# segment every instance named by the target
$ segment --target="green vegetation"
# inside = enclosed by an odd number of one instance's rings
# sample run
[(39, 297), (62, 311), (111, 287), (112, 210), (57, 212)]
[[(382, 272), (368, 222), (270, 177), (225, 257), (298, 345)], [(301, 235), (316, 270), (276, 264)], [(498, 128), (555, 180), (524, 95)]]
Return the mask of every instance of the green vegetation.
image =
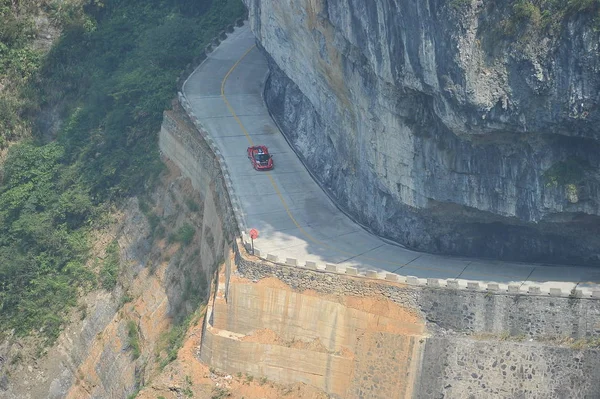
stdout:
[(194, 395), (192, 389), (192, 380), (190, 376), (186, 374), (185, 379), (186, 387), (182, 390), (183, 394), (187, 397), (193, 397)]
[(211, 394), (211, 399), (223, 399), (228, 397), (232, 395), (231, 394), (230, 392), (227, 388), (221, 387), (214, 387)]
[(559, 162), (551, 166), (543, 175), (546, 187), (566, 186), (571, 185), (576, 185), (582, 182), (585, 178), (586, 173), (590, 167), (584, 160), (577, 158), (569, 158), (564, 161)]
[(106, 248), (106, 257), (103, 262), (100, 272), (100, 281), (103, 288), (109, 291), (113, 290), (117, 283), (120, 270), (120, 258), (118, 248), (118, 244), (115, 240)]
[(471, 4), (471, 0), (451, 0), (449, 3), (450, 7), (454, 10), (459, 11), (465, 8), (469, 5)]
[(37, 13), (39, 5), (32, 2), (15, 2), (8, 0), (0, 0), (0, 149), (5, 147), (9, 141), (15, 140), (25, 135), (29, 128), (29, 124), (22, 117), (31, 106), (26, 99), (20, 94), (40, 67), (42, 53), (34, 48), (33, 41), (35, 34), (33, 15)]
[(169, 331), (161, 335), (157, 360), (160, 366), (161, 370), (171, 362), (177, 358), (177, 354), (183, 343), (187, 331), (190, 325), (196, 324), (201, 316), (204, 314), (204, 309), (200, 309), (195, 312), (173, 326), (171, 327)]
[(123, 307), (126, 304), (130, 302), (134, 299), (130, 294), (129, 291), (126, 291), (121, 298), (119, 302), (119, 308)]
[(186, 200), (186, 204), (188, 208), (191, 212), (198, 212), (200, 208), (199, 204), (193, 199), (191, 198), (187, 198)]
[(178, 242), (186, 246), (190, 244), (195, 234), (195, 228), (190, 225), (186, 223), (178, 229), (176, 233), (172, 234), (169, 238), (169, 242), (173, 243), (174, 242)]
[[(109, 204), (116, 203), (125, 197), (143, 193), (152, 187), (163, 167), (158, 155), (157, 135), (163, 112), (175, 95), (177, 76), (220, 30), (244, 13), (240, 0), (77, 0), (26, 2), (0, 0), (0, 147), (33, 131), (30, 140), (11, 147), (0, 175), (0, 331), (13, 331), (20, 337), (37, 331), (48, 343), (57, 337), (69, 309), (76, 304), (79, 292), (94, 287), (97, 279), (105, 289), (113, 289), (119, 272), (118, 250), (113, 243), (97, 277), (87, 266), (90, 229), (100, 226)], [(36, 13), (23, 4), (34, 4), (37, 10), (44, 9), (63, 30), (60, 40), (47, 55), (35, 49), (33, 19)], [(64, 121), (55, 141), (48, 143), (43, 141), (48, 135), (34, 127), (33, 116), (44, 110), (55, 110)], [(177, 240), (189, 244), (195, 232), (190, 226), (177, 233)]]
[(0, 189), (0, 325), (4, 331), (14, 329), (19, 336), (38, 328), (49, 339), (56, 338), (67, 309), (76, 304), (77, 289), (93, 286), (96, 276), (84, 266), (88, 249), (87, 230), (87, 221), (94, 216), (97, 208), (92, 202), (85, 187), (77, 184), (78, 178), (71, 167), (64, 163), (65, 156), (64, 149), (57, 142), (40, 147), (27, 142), (12, 148), (5, 163), (3, 180)]
[(576, 349), (578, 350), (591, 348), (592, 349), (596, 349), (600, 348), (600, 338), (595, 337), (591, 337), (589, 338), (584, 338), (578, 339), (571, 343), (571, 348)]
[(177, 354), (182, 345), (185, 334), (190, 324), (190, 319), (188, 318), (183, 322), (174, 326), (167, 332), (161, 336), (161, 351), (165, 354), (157, 356), (161, 369), (177, 358)]
[(580, 14), (585, 13), (593, 18), (595, 27), (600, 27), (600, 0), (516, 0), (512, 3), (511, 16), (503, 24), (502, 28), (505, 35), (510, 36), (515, 36), (530, 29), (544, 33), (554, 35), (559, 33), (564, 20), (576, 14)]
[(150, 228), (153, 238), (163, 238), (165, 233), (165, 227), (161, 224), (161, 220), (158, 215), (153, 212), (148, 202), (148, 199), (144, 198), (146, 196), (140, 196), (139, 199), (139, 207), (141, 211), (146, 217), (149, 224)]
[(178, 325), (171, 327), (171, 329), (161, 337), (161, 341), (164, 353), (164, 355), (158, 357), (159, 364), (161, 369), (177, 358), (177, 354), (182, 345), (185, 334), (189, 325), (189, 320), (186, 321)]
[(127, 321), (128, 342), (128, 346), (132, 353), (133, 360), (138, 359), (141, 353), (140, 349), (139, 334), (139, 330), (137, 324), (132, 320)]

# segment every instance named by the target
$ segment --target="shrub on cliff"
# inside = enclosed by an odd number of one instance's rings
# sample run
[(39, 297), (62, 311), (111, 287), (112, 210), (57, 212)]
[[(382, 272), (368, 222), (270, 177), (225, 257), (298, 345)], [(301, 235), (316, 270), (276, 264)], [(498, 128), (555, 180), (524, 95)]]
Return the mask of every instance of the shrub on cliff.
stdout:
[(185, 246), (190, 244), (195, 234), (195, 229), (190, 225), (186, 223), (178, 229), (176, 233), (172, 234), (169, 238), (170, 243), (178, 242)]
[[(10, 20), (8, 12), (25, 3), (0, 0), (0, 86), (5, 85), (4, 91), (0, 88), (0, 140), (14, 140), (33, 121), (25, 117), (46, 109), (58, 110), (64, 123), (54, 142), (48, 144), (49, 135), (41, 130), (37, 132), (38, 140), (11, 146), (0, 183), (0, 333), (13, 330), (20, 336), (37, 331), (50, 342), (57, 337), (68, 310), (76, 302), (79, 291), (91, 287), (97, 278), (86, 267), (89, 230), (98, 224), (107, 203), (143, 192), (152, 186), (155, 177), (162, 169), (157, 147), (157, 134), (164, 110), (176, 93), (175, 83), (179, 74), (219, 31), (243, 14), (243, 6), (239, 0), (151, 0), (142, 1), (96, 0), (51, 2), (65, 7), (52, 11), (64, 30), (61, 39), (44, 59), (30, 51), (27, 26), (21, 26), (20, 19)], [(118, 273), (118, 263), (110, 261), (101, 266), (99, 281), (107, 289), (114, 287)], [(5, 98), (7, 73), (24, 77), (7, 102)], [(187, 233), (180, 238), (185, 242), (194, 235)]]
[(529, 30), (537, 31), (539, 33), (554, 35), (558, 34), (565, 20), (576, 15), (585, 15), (593, 20), (593, 25), (600, 28), (600, 0), (517, 0), (512, 3), (508, 19), (503, 22), (504, 33), (509, 36), (519, 36), (524, 35)]

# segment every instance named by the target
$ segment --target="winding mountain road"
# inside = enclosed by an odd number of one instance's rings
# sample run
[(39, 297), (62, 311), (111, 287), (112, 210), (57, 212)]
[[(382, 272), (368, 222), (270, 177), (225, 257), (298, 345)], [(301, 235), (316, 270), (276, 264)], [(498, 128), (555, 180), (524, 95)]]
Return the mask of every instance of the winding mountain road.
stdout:
[[(246, 226), (260, 230), (260, 238), (254, 243), (261, 252), (277, 255), (280, 259), (295, 258), (302, 264), (306, 261), (356, 268), (361, 271), (370, 270), (383, 271), (421, 278), (457, 279), (464, 287), (467, 280), (476, 280), (484, 283), (495, 282), (506, 288), (507, 284), (518, 284), (525, 293), (530, 285), (540, 286), (546, 294), (550, 287), (560, 288), (567, 293), (576, 285), (587, 296), (593, 291), (600, 291), (600, 270), (586, 267), (526, 264), (434, 255), (412, 251), (389, 243), (367, 232), (341, 212), (315, 182), (289, 145), (270, 116), (262, 97), (263, 88), (268, 73), (267, 60), (255, 46), (255, 39), (247, 24), (233, 32), (185, 82), (182, 90), (197, 117), (221, 150), (230, 173), (235, 191), (240, 201)], [(269, 172), (255, 172), (246, 156), (246, 148), (253, 144), (266, 144), (274, 155), (275, 169)]]

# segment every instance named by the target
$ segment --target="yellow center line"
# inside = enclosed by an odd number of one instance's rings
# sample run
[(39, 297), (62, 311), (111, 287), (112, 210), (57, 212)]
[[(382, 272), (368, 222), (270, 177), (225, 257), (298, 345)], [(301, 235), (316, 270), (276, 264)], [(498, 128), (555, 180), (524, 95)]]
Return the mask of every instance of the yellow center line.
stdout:
[[(291, 211), (271, 173), (267, 171), (266, 173), (274, 189), (290, 219), (301, 232), (310, 240), (320, 246), (331, 249), (350, 256), (355, 256), (356, 254), (341, 250), (330, 246), (315, 238), (303, 229), (301, 225), (296, 220)], [(247, 139), (250, 145), (254, 145), (253, 141), (247, 130), (237, 115), (235, 111), (229, 102), (225, 94), (225, 89), (226, 81), (239, 64), (256, 46), (256, 45), (251, 46), (231, 68), (224, 77), (221, 84), (221, 96), (228, 109), (240, 127)], [(395, 263), (390, 263), (393, 265), (401, 266), (401, 264)]]
[[(270, 172), (265, 172), (290, 219), (303, 235), (316, 244), (323, 247), (351, 257), (359, 257), (363, 259), (396, 266), (406, 266), (406, 263), (399, 263), (352, 253), (329, 245), (315, 238), (310, 234), (297, 222), (287, 204), (278, 186)], [(255, 145), (252, 138), (229, 102), (225, 94), (225, 88), (226, 82), (231, 74), (245, 57), (257, 46), (255, 44), (244, 53), (230, 69), (222, 80), (221, 87), (221, 96), (231, 114), (237, 122), (248, 141), (251, 146)], [(420, 270), (437, 271), (449, 274), (450, 270), (441, 268), (417, 266), (410, 266)], [(514, 276), (476, 272), (470, 271), (471, 274), (479, 276), (510, 278)]]
[(239, 118), (225, 95), (225, 86), (226, 82), (230, 75), (236, 68), (239, 64), (257, 45), (253, 45), (253, 46), (249, 48), (233, 66), (232, 66), (223, 79), (221, 85), (221, 96), (227, 107), (229, 111), (232, 115), (240, 127), (242, 131), (246, 137), (251, 146), (254, 145), (253, 141), (250, 136), (245, 127)]

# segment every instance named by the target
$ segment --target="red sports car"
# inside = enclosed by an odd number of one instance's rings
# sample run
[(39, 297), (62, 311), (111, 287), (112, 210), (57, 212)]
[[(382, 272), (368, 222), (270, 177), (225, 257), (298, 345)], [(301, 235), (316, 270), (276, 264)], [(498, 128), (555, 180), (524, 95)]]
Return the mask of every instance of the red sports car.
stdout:
[(267, 147), (263, 145), (248, 147), (247, 152), (248, 158), (250, 159), (255, 170), (270, 170), (274, 167), (272, 157), (269, 153)]

